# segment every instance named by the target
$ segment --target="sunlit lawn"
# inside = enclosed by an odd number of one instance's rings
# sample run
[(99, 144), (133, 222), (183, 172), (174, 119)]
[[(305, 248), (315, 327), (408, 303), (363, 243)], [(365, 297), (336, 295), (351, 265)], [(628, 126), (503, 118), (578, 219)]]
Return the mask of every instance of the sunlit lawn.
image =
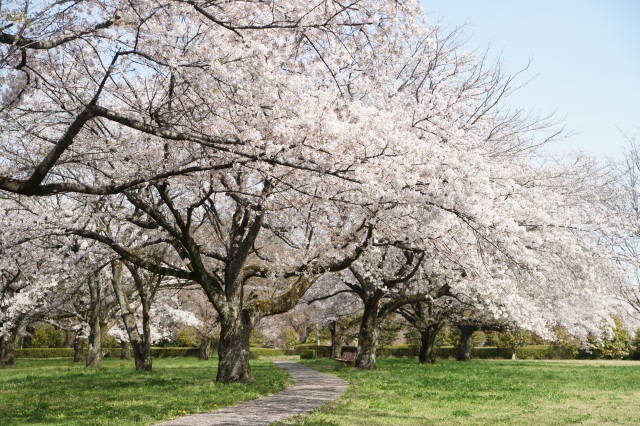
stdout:
[(290, 378), (270, 361), (255, 360), (251, 362), (256, 384), (219, 384), (215, 382), (216, 360), (203, 362), (193, 358), (167, 358), (154, 360), (154, 370), (152, 374), (135, 372), (132, 362), (104, 359), (103, 368), (98, 371), (87, 370), (80, 364), (75, 364), (69, 359), (53, 359), (35, 360), (17, 359), (15, 367), (0, 367), (0, 425), (149, 425), (181, 415), (209, 411), (278, 391), (286, 387)]
[(572, 424), (595, 425), (625, 425), (640, 424), (640, 364), (624, 365), (600, 363), (521, 361), (473, 361), (469, 363), (459, 363), (455, 361), (440, 361), (434, 365), (419, 365), (415, 359), (387, 359), (379, 360), (378, 370), (373, 372), (355, 370), (330, 360), (308, 361), (307, 365), (343, 377), (352, 383), (352, 389), (333, 406), (298, 419), (294, 424), (312, 426), (341, 425), (548, 425)]

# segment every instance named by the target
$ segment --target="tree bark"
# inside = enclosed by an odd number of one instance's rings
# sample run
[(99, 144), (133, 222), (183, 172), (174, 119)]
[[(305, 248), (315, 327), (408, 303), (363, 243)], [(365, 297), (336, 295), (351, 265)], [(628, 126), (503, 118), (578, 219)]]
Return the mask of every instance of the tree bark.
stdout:
[(134, 278), (141, 299), (143, 318), (143, 332), (142, 337), (139, 333), (134, 314), (126, 294), (122, 280), (122, 263), (116, 260), (112, 265), (112, 285), (116, 299), (120, 307), (121, 316), (133, 351), (135, 363), (135, 369), (150, 372), (152, 371), (152, 364), (150, 334), (150, 305), (140, 277), (133, 267), (128, 268)]
[(128, 341), (122, 341), (121, 343), (120, 341), (121, 347), (121, 354), (120, 359), (125, 360), (129, 360), (131, 359), (131, 355), (130, 346)]
[(65, 340), (64, 347), (67, 348), (72, 348), (74, 343), (75, 334), (73, 331), (69, 330), (65, 330)]
[(328, 326), (330, 334), (331, 340), (331, 357), (335, 359), (341, 357), (341, 353), (342, 345), (340, 339), (338, 335), (338, 328), (337, 321), (331, 321)]
[(379, 334), (378, 325), (378, 313), (379, 297), (374, 296), (365, 300), (365, 305), (359, 335), (358, 347), (356, 356), (355, 367), (359, 369), (376, 370), (376, 353), (378, 345)]
[(254, 380), (251, 373), (249, 363), (249, 354), (250, 350), (249, 339), (251, 331), (256, 323), (247, 312), (241, 310), (242, 303), (239, 301), (234, 307), (229, 306), (219, 311), (221, 329), (220, 336), (220, 340), (218, 348), (219, 362), (216, 380), (219, 382), (253, 382)]
[(199, 360), (205, 361), (209, 359), (210, 355), (209, 356), (209, 351), (211, 344), (212, 339), (209, 337), (202, 337), (199, 348)]
[(88, 348), (86, 360), (86, 367), (96, 369), (100, 368), (102, 359), (101, 336), (100, 313), (101, 302), (100, 298), (101, 294), (99, 281), (95, 275), (91, 275), (88, 280), (88, 283), (90, 295), (90, 303), (89, 326), (90, 328), (88, 340)]
[(471, 360), (471, 351), (473, 347), (472, 337), (474, 333), (478, 328), (474, 326), (459, 326), (461, 333), (460, 343), (459, 344), (457, 354), (457, 360), (460, 361), (466, 362)]
[(2, 344), (0, 348), (0, 365), (9, 366), (15, 365), (15, 337), (12, 335), (4, 337), (0, 340)]
[(151, 340), (151, 329), (150, 306), (150, 302), (147, 297), (145, 292), (141, 291), (142, 287), (140, 284), (137, 284), (141, 300), (142, 310), (142, 322), (143, 334), (141, 342), (136, 342), (137, 350), (135, 353), (136, 363), (136, 369), (148, 372), (152, 371)]
[(84, 359), (83, 353), (84, 339), (81, 338), (80, 331), (78, 331), (75, 335), (73, 343), (74, 353), (73, 362), (80, 362)]
[(424, 330), (420, 330), (421, 338), (421, 346), (419, 354), (419, 360), (420, 364), (430, 363), (433, 364), (436, 362), (435, 351), (435, 343), (436, 337), (442, 323), (437, 323), (432, 325), (431, 325)]

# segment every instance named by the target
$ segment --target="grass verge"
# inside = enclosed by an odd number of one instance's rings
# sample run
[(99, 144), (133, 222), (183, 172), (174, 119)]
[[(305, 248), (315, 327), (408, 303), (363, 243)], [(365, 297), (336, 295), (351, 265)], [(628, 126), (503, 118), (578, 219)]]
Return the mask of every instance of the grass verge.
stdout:
[(105, 359), (101, 370), (91, 371), (68, 359), (17, 359), (15, 367), (0, 367), (0, 425), (120, 425), (147, 425), (188, 414), (211, 411), (246, 400), (253, 399), (284, 389), (290, 381), (290, 377), (269, 361), (257, 360), (251, 361), (251, 366), (256, 382), (252, 384), (220, 384), (215, 382), (216, 360), (203, 362), (193, 358), (168, 358), (154, 360), (152, 374), (136, 372), (131, 361)]
[(633, 365), (598, 363), (526, 361), (499, 361), (481, 360), (464, 363), (453, 361), (442, 361), (432, 365), (419, 365), (415, 359), (380, 358), (377, 371), (358, 371), (350, 367), (344, 367), (332, 360), (301, 361), (306, 365), (347, 379), (358, 392), (342, 398), (337, 405), (299, 418), (293, 423), (282, 423), (308, 426), (377, 425), (552, 425), (571, 424), (594, 425), (623, 425), (640, 424), (640, 363)]

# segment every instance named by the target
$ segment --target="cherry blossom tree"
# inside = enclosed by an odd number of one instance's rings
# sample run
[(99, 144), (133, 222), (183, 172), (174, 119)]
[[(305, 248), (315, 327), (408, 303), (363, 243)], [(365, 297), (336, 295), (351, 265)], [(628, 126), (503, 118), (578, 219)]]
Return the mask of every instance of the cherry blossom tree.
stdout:
[[(359, 255), (371, 236), (362, 220), (346, 223), (329, 234), (325, 228), (325, 234), (310, 232), (309, 204), (305, 204), (298, 192), (296, 200), (289, 198), (289, 189), (284, 184), (284, 176), (280, 177), (281, 184), (271, 184), (258, 174), (236, 172), (220, 175), (219, 182), (208, 176), (208, 182), (196, 181), (152, 186), (145, 190), (125, 193), (127, 203), (122, 203), (120, 212), (110, 212), (122, 222), (137, 225), (143, 238), (135, 241), (117, 240), (118, 236), (84, 229), (70, 228), (68, 232), (101, 242), (112, 249), (127, 262), (158, 274), (198, 283), (218, 313), (221, 328), (218, 377), (220, 381), (251, 380), (248, 362), (249, 334), (260, 318), (284, 312), (294, 307), (314, 280), (324, 272), (344, 268)], [(168, 247), (171, 252), (161, 251), (162, 247)], [(335, 250), (323, 252), (332, 245)], [(319, 208), (316, 201), (310, 208)], [(298, 214), (299, 222), (291, 220)], [(282, 241), (274, 246), (273, 240)]]
[(422, 301), (411, 303), (398, 308), (397, 312), (413, 327), (420, 333), (421, 344), (418, 357), (420, 364), (430, 363), (432, 364), (436, 362), (435, 354), (435, 343), (437, 335), (447, 319), (448, 306), (451, 302), (451, 298), (446, 298), (445, 301), (429, 299)]
[(362, 314), (362, 302), (350, 289), (346, 287), (336, 274), (327, 274), (320, 278), (307, 292), (302, 302), (313, 308), (316, 323), (320, 326), (327, 328), (330, 336), (331, 358), (340, 358), (343, 345), (349, 344), (348, 337), (354, 338), (357, 336)]
[(38, 3), (16, 0), (0, 5), (0, 74), (5, 82), (0, 97), (2, 152), (0, 189), (23, 194), (38, 195), (70, 191), (97, 194), (117, 193), (145, 182), (157, 182), (175, 175), (227, 167), (238, 161), (259, 161), (340, 174), (340, 169), (327, 170), (315, 157), (322, 156), (323, 145), (306, 141), (315, 129), (305, 111), (314, 112), (317, 99), (302, 94), (312, 87), (321, 88), (329, 99), (350, 90), (350, 80), (365, 73), (366, 62), (379, 53), (384, 40), (415, 27), (419, 7), (416, 1), (357, 0), (346, 5), (333, 0), (304, 5), (294, 0), (269, 2), (174, 0), (160, 4), (150, 1), (87, 0), (72, 4), (46, 1)]

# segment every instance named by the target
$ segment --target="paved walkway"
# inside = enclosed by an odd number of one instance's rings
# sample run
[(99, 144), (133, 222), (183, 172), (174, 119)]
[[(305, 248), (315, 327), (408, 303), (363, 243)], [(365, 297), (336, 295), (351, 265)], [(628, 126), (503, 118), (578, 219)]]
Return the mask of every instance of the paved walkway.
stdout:
[(348, 387), (347, 382), (334, 376), (319, 372), (295, 362), (287, 361), (275, 361), (276, 365), (283, 369), (295, 379), (295, 384), (286, 390), (269, 396), (212, 412), (195, 415), (157, 424), (156, 426), (229, 426), (234, 425), (265, 426), (277, 421), (283, 420), (292, 416), (310, 411), (336, 399), (344, 393)]

